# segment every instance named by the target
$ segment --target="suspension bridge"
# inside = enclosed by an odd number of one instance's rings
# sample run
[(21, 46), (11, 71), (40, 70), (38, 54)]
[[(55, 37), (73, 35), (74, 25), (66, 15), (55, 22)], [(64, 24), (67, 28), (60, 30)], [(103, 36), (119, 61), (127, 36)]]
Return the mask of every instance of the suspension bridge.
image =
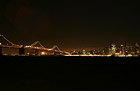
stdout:
[(70, 53), (65, 51), (61, 51), (57, 45), (55, 45), (51, 48), (47, 48), (42, 45), (39, 41), (35, 41), (33, 44), (29, 45), (18, 45), (8, 40), (4, 35), (0, 35), (0, 55), (3, 55), (3, 48), (7, 48), (18, 49), (19, 51), (18, 52), (19, 56), (22, 55), (26, 55), (24, 56), (31, 54), (30, 52), (26, 53), (26, 50), (35, 50), (33, 54), (36, 55), (72, 55)]

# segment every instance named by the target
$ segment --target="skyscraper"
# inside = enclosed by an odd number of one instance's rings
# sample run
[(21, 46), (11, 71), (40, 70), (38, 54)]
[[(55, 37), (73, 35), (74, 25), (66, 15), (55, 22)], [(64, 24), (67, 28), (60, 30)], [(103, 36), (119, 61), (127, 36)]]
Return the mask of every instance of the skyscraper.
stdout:
[(111, 47), (111, 54), (114, 55), (115, 55), (117, 49), (115, 44), (112, 44)]

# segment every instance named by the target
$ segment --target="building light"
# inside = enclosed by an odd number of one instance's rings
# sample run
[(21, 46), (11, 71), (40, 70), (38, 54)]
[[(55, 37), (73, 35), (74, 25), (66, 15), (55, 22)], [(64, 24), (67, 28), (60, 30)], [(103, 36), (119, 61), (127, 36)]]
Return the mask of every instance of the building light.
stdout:
[(118, 55), (121, 53), (114, 53)]

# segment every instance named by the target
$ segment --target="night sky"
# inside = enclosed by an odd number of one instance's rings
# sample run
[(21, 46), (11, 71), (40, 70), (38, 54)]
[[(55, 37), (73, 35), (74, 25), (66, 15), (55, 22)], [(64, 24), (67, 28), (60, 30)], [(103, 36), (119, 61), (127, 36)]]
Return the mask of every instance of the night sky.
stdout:
[(140, 39), (140, 13), (139, 3), (137, 2), (134, 3), (126, 1), (125, 2), (105, 1), (93, 0), (95, 1), (87, 0), (83, 1), (79, 0), (4, 0), (0, 2), (0, 33), (6, 36), (8, 39), (17, 44), (27, 44), (27, 45), (31, 44), (35, 41), (38, 40), (46, 47), (50, 48), (54, 45), (58, 45), (62, 50), (79, 50), (84, 49), (88, 50), (102, 48), (107, 46), (111, 43), (121, 44), (128, 43), (133, 43), (137, 42), (140, 43), (139, 39)]

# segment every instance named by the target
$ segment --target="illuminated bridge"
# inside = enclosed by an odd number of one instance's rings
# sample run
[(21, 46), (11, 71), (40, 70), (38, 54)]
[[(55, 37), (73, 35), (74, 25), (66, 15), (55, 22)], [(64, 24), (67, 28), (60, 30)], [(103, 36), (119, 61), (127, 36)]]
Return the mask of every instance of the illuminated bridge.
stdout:
[[(71, 55), (69, 52), (63, 51), (60, 50), (57, 45), (55, 45), (51, 48), (45, 48), (39, 41), (35, 41), (33, 44), (29, 45), (19, 45), (15, 44), (7, 39), (5, 36), (1, 35), (0, 36), (0, 55), (3, 55), (3, 49), (5, 48), (14, 49), (18, 49), (18, 54), (21, 55), (26, 55), (24, 56), (31, 55)], [(32, 52), (25, 52), (28, 50), (35, 50)]]

